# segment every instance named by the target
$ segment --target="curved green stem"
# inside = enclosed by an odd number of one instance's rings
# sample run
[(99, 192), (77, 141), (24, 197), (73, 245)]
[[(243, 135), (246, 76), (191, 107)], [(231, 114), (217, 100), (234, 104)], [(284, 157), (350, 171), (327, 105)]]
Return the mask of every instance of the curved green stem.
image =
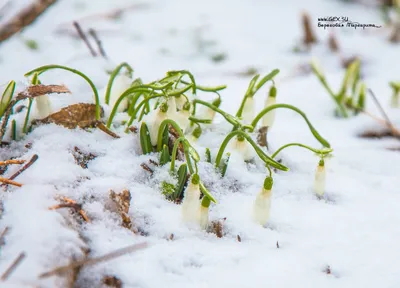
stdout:
[(123, 62), (114, 69), (113, 72), (112, 72), (107, 85), (105, 97), (105, 102), (108, 106), (110, 98), (111, 90), (114, 80), (119, 73), (122, 68), (125, 67), (131, 75), (133, 71), (133, 69), (128, 63), (124, 62)]
[(301, 110), (294, 106), (287, 104), (275, 104), (270, 106), (269, 106), (261, 111), (255, 118), (252, 122), (251, 125), (255, 128), (259, 120), (266, 114), (271, 111), (275, 109), (281, 108), (290, 109), (296, 112), (301, 115), (306, 122), (311, 132), (314, 136), (324, 147), (328, 147), (329, 149), (330, 145), (329, 142), (322, 137), (316, 130), (308, 119), (304, 112), (301, 111)]
[(39, 75), (49, 70), (56, 69), (60, 69), (68, 71), (78, 75), (85, 79), (92, 89), (94, 94), (96, 107), (96, 119), (100, 121), (101, 115), (101, 110), (99, 97), (97, 89), (93, 82), (86, 75), (79, 71), (65, 66), (57, 65), (46, 65), (37, 68), (26, 73), (24, 76), (29, 76), (37, 72), (38, 74)]
[(235, 126), (240, 126), (240, 123), (232, 116), (215, 106), (205, 101), (199, 100), (200, 99), (197, 99), (193, 100), (193, 105), (196, 105), (196, 103), (201, 104), (208, 107), (209, 108), (220, 114), (230, 123)]
[[(163, 97), (163, 95), (157, 94), (158, 95), (153, 95), (145, 98), (145, 99), (141, 101), (133, 112), (131, 118), (133, 123), (133, 120), (136, 119), (136, 116), (139, 111), (143, 105), (144, 106), (147, 103), (152, 99), (160, 97)], [(130, 123), (131, 122), (131, 121), (127, 122)], [(145, 106), (144, 108), (146, 108)]]
[(183, 137), (184, 138), (183, 132), (182, 131), (178, 124), (174, 121), (170, 119), (166, 119), (161, 122), (158, 132), (157, 145), (157, 151), (161, 151), (162, 147), (162, 142), (163, 132), (164, 130), (167, 126), (169, 124), (176, 130), (179, 135), (179, 137)]
[(291, 146), (297, 146), (308, 149), (309, 150), (315, 153), (323, 155), (331, 153), (334, 150), (330, 148), (324, 149), (316, 149), (300, 143), (290, 143), (285, 145), (284, 145), (271, 155), (271, 158), (274, 158), (284, 149)]
[(248, 134), (240, 130), (235, 130), (237, 131), (230, 132), (226, 137), (221, 145), (215, 160), (215, 167), (219, 167), (224, 151), (228, 144), (231, 139), (236, 136), (241, 136), (247, 140), (252, 146), (256, 152), (259, 157), (268, 165), (270, 165), (275, 168), (281, 170), (286, 171), (290, 170), (287, 167), (281, 164), (270, 157), (263, 152), (251, 138)]
[(119, 105), (124, 98), (127, 97), (135, 92), (151, 92), (148, 89), (143, 87), (145, 85), (140, 85), (142, 86), (138, 86), (132, 87), (124, 91), (115, 103), (109, 118), (107, 122), (107, 128), (110, 128), (112, 123), (113, 118), (114, 118), (117, 111)]
[[(196, 89), (205, 92), (215, 92), (220, 91), (224, 89), (226, 89), (227, 85), (223, 85), (212, 87), (208, 87), (196, 85)], [(183, 80), (181, 80), (181, 84), (182, 83), (187, 85), (190, 84), (190, 83)]]
[(190, 116), (189, 115), (189, 120), (197, 124), (197, 123), (210, 124), (212, 123), (211, 119), (200, 119)]
[[(191, 81), (193, 86), (192, 87), (192, 94), (196, 94), (196, 84), (195, 79), (192, 73), (186, 70), (179, 70), (175, 71), (169, 71), (168, 70), (167, 75), (181, 74), (185, 74), (188, 75)], [(181, 82), (183, 83), (182, 80)]]
[(175, 167), (175, 161), (177, 154), (177, 152), (180, 142), (182, 142), (186, 139), (183, 137), (181, 137), (176, 140), (175, 141), (172, 152), (171, 158), (170, 171), (173, 172)]

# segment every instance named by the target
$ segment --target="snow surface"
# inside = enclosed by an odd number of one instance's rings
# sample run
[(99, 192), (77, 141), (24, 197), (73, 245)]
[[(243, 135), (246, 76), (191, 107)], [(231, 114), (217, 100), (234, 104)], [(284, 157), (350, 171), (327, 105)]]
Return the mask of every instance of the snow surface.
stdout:
[[(92, 19), (79, 21), (84, 29), (96, 28), (111, 62), (91, 57), (82, 41), (56, 31), (74, 31), (70, 21), (139, 2), (122, 0), (110, 1), (63, 1), (58, 3), (26, 30), (0, 46), (0, 73), (2, 88), (11, 79), (17, 80), (19, 91), (28, 85), (23, 73), (44, 64), (62, 64), (80, 69), (92, 78), (100, 90), (107, 84), (108, 76), (104, 71), (125, 60), (135, 68), (135, 76), (146, 82), (162, 77), (167, 70), (187, 69), (195, 75), (197, 82), (203, 85), (227, 84), (228, 88), (222, 92), (222, 109), (235, 113), (251, 78), (236, 75), (254, 65), (263, 75), (275, 68), (282, 70), (277, 77), (278, 102), (296, 105), (306, 113), (318, 131), (331, 143), (334, 153), (325, 163), (327, 170), (327, 200), (319, 200), (313, 195), (312, 186), (318, 157), (300, 148), (288, 148), (280, 156), (291, 171), (274, 173), (271, 219), (266, 228), (256, 225), (251, 218), (251, 207), (267, 173), (261, 162), (246, 164), (236, 155), (232, 155), (225, 179), (221, 179), (208, 163), (200, 163), (200, 176), (219, 203), (210, 207), (210, 221), (226, 217), (224, 238), (185, 226), (181, 220), (180, 207), (167, 201), (160, 192), (159, 184), (169, 174), (159, 168), (152, 179), (139, 165), (150, 158), (157, 159), (157, 155), (142, 156), (137, 136), (115, 129), (122, 138), (114, 139), (100, 131), (69, 130), (52, 124), (38, 127), (31, 133), (0, 152), (0, 160), (16, 157), (29, 160), (36, 153), (40, 159), (16, 179), (24, 185), (20, 188), (11, 187), (0, 195), (4, 211), (0, 220), (0, 232), (8, 225), (11, 229), (0, 252), (0, 271), (4, 271), (22, 250), (27, 256), (10, 277), (8, 287), (23, 287), (22, 283), (46, 287), (63, 287), (67, 285), (61, 276), (38, 280), (38, 275), (82, 256), (82, 248), (90, 247), (90, 256), (97, 256), (137, 243), (148, 242), (149, 248), (81, 270), (76, 287), (100, 287), (103, 275), (115, 275), (128, 287), (397, 287), (400, 283), (400, 224), (400, 154), (386, 149), (400, 146), (394, 139), (372, 140), (362, 139), (356, 136), (367, 129), (382, 129), (375, 121), (363, 115), (345, 121), (333, 117), (334, 104), (313, 75), (291, 77), (298, 66), (306, 63), (313, 57), (318, 58), (333, 88), (339, 87), (343, 74), (338, 56), (329, 52), (326, 45), (329, 30), (315, 29), (321, 42), (308, 54), (295, 54), (290, 51), (301, 36), (299, 15), (305, 8), (314, 18), (341, 15), (359, 22), (383, 24), (374, 6), (329, 0), (285, 1), (237, 0), (171, 1), (149, 1), (142, 8), (128, 12), (120, 20)], [(398, 46), (387, 43), (388, 29), (335, 29), (344, 57), (358, 55), (365, 61), (364, 74), (366, 83), (377, 95), (394, 123), (400, 127), (400, 111), (388, 106), (391, 95), (388, 81), (398, 80)], [(271, 152), (290, 142), (299, 142), (320, 148), (303, 121), (294, 111), (277, 110), (275, 123), (268, 135)], [(42, 83), (65, 84), (73, 93), (69, 95), (51, 95), (50, 99), (55, 110), (73, 103), (93, 101), (89, 86), (78, 77), (61, 70), (43, 74)], [(119, 193), (126, 187), (132, 194), (130, 217), (145, 236), (136, 235), (121, 226), (119, 216), (105, 208), (110, 188)], [(64, 195), (82, 204), (92, 222), (73, 228), (66, 221), (67, 210), (49, 211), (48, 207), (57, 204), (56, 195)], [(207, 146), (214, 156), (230, 126), (217, 121), (199, 140), (196, 147), (202, 156)], [(76, 164), (70, 152), (75, 146), (98, 155), (84, 170)], [(228, 60), (218, 65), (209, 60), (215, 53), (226, 53)], [(31, 51), (23, 43), (27, 39), (38, 41), (39, 51)], [(257, 108), (263, 106), (267, 87), (256, 95)], [(378, 116), (377, 110), (369, 97), (367, 109)], [(15, 166), (6, 171), (5, 178), (11, 175), (19, 168)], [(16, 115), (17, 123), (23, 123), (23, 116)], [(15, 1), (15, 5), (25, 5), (28, 1)], [(332, 274), (323, 272), (329, 264)], [(32, 149), (24, 148), (27, 143), (32, 143)], [(172, 232), (175, 236), (172, 241), (167, 240)], [(124, 119), (121, 113), (116, 119)]]

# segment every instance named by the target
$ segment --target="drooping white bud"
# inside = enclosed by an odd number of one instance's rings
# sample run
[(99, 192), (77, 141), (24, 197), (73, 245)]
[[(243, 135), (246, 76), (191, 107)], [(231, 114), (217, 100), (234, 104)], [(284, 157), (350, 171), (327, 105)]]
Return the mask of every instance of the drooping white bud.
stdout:
[(200, 193), (200, 187), (199, 182), (200, 180), (198, 174), (194, 174), (185, 191), (184, 196), (181, 207), (182, 214), (182, 218), (185, 223), (198, 223), (199, 219)]
[(253, 97), (247, 97), (245, 102), (242, 114), (242, 119), (244, 124), (248, 124), (251, 123), (254, 118), (254, 110), (255, 112), (254, 105), (255, 105)]
[(318, 197), (324, 197), (325, 187), (326, 172), (325, 169), (324, 161), (322, 158), (319, 162), (318, 166), (315, 173), (314, 187), (314, 191)]
[[(118, 74), (115, 78), (112, 85), (110, 93), (110, 97), (109, 104), (113, 108), (115, 104), (119, 97), (129, 88), (130, 88), (132, 81), (127, 75), (123, 74)], [(122, 112), (127, 109), (128, 105), (128, 99), (126, 96), (121, 102), (118, 107), (117, 112)]]
[(257, 195), (253, 205), (253, 218), (255, 222), (263, 226), (267, 223), (270, 217), (271, 198), (272, 192), (272, 188), (273, 182), (272, 178), (268, 176), (265, 180), (264, 183), (263, 187), (259, 193)]
[(43, 95), (35, 98), (36, 106), (36, 114), (38, 119), (42, 119), (45, 118), (51, 114), (52, 112), (51, 104), (49, 99), (48, 95)]

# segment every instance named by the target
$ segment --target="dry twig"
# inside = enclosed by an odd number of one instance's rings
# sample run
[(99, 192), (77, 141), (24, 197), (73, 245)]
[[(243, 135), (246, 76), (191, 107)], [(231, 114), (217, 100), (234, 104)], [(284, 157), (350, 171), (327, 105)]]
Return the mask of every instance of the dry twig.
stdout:
[(89, 266), (97, 264), (101, 262), (108, 261), (125, 255), (145, 248), (148, 246), (147, 243), (140, 243), (117, 250), (109, 253), (102, 256), (96, 257), (74, 262), (68, 265), (59, 267), (51, 271), (46, 272), (39, 275), (39, 278), (45, 278), (62, 273), (80, 267), (84, 265)]
[(0, 43), (6, 40), (14, 35), (33, 22), (52, 5), (58, 1), (56, 0), (37, 0), (21, 11), (1, 27), (0, 28)]
[(144, 163), (143, 162), (140, 166), (145, 170), (148, 171), (152, 176), (154, 172), (147, 164)]
[(0, 161), (0, 165), (5, 165), (18, 164), (22, 164), (26, 161), (24, 160), (16, 159), (12, 159), (10, 160)]
[(368, 91), (372, 97), (376, 105), (380, 111), (384, 118), (387, 126), (389, 127), (392, 132), (393, 136), (398, 137), (400, 137), (400, 131), (398, 131), (392, 123), (388, 116), (381, 105), (379, 101), (371, 89), (368, 89)]
[(7, 234), (10, 229), (7, 225), (3, 230), (0, 235), (0, 246), (3, 245), (4, 245), (5, 241), (4, 243), (4, 238), (6, 234)]
[(93, 38), (95, 41), (98, 48), (98, 50), (100, 54), (103, 58), (107, 59), (107, 57), (101, 41), (98, 36), (95, 30), (93, 29), (89, 29), (89, 33)]
[(78, 22), (74, 21), (73, 24), (73, 25), (77, 31), (79, 36), (83, 41), (88, 48), (90, 52), (93, 57), (97, 57), (97, 54), (91, 45), (82, 29)]
[(11, 180), (3, 177), (0, 177), (0, 182), (5, 183), (2, 185), (7, 184), (8, 184), (19, 187), (22, 187), (22, 184)]
[(35, 162), (37, 161), (38, 157), (37, 153), (36, 155), (35, 153), (30, 160), (22, 167), (8, 179), (12, 180), (14, 179), (27, 169)]
[(8, 278), (11, 274), (21, 262), (25, 257), (26, 256), (24, 252), (21, 252), (19, 255), (12, 263), (2, 275), (1, 274), (0, 280), (4, 281), (8, 279)]

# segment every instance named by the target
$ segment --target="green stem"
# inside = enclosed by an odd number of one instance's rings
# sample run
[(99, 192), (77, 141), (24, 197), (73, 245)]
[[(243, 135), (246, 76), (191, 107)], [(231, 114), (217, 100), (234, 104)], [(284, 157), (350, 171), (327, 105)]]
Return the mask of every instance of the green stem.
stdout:
[(245, 138), (252, 146), (256, 152), (259, 157), (267, 164), (272, 166), (280, 170), (286, 171), (290, 170), (287, 167), (277, 162), (273, 159), (264, 153), (251, 138), (248, 134), (240, 130), (235, 130), (237, 131), (230, 132), (226, 137), (221, 145), (215, 160), (215, 167), (219, 167), (224, 151), (228, 144), (231, 139), (236, 136), (241, 136)]
[(121, 95), (116, 101), (109, 118), (107, 124), (107, 128), (110, 128), (112, 123), (113, 118), (114, 118), (117, 111), (119, 105), (124, 98), (127, 97), (135, 92), (151, 92), (148, 89), (143, 87), (145, 85), (140, 85), (142, 86), (138, 86), (132, 87), (124, 91)]
[[(180, 70), (176, 71), (168, 71), (167, 74), (169, 75), (180, 74), (184, 74), (188, 75), (191, 81), (193, 86), (192, 87), (192, 94), (196, 94), (196, 84), (195, 79), (192, 73), (186, 70)], [(181, 82), (183, 83), (182, 80)], [(180, 76), (179, 78), (181, 78)]]
[[(196, 89), (205, 92), (215, 92), (220, 91), (224, 89), (226, 89), (227, 86), (226, 85), (222, 85), (214, 87), (208, 87), (196, 85)], [(182, 83), (187, 85), (190, 84), (190, 83), (183, 80), (181, 80), (181, 84)]]
[(330, 95), (337, 105), (343, 117), (346, 118), (348, 117), (348, 114), (345, 108), (341, 102), (340, 97), (340, 92), (338, 96), (334, 93), (328, 84), (325, 77), (317, 70), (319, 69), (314, 66), (316, 65), (311, 65), (312, 70), (319, 80), (324, 87), (327, 91), (329, 95)]
[(303, 112), (299, 109), (291, 105), (287, 104), (275, 104), (270, 106), (269, 106), (261, 111), (255, 118), (252, 122), (250, 126), (256, 127), (256, 126), (258, 122), (264, 115), (273, 110), (279, 108), (291, 109), (301, 115), (306, 122), (309, 128), (316, 139), (325, 147), (330, 147), (330, 145), (316, 130), (308, 119), (304, 112)]
[(290, 143), (285, 145), (284, 145), (271, 155), (271, 158), (274, 158), (284, 149), (291, 146), (297, 146), (308, 149), (309, 150), (315, 153), (323, 155), (330, 153), (334, 150), (330, 148), (326, 149), (316, 149), (300, 143)]
[(39, 75), (49, 70), (56, 69), (60, 69), (68, 71), (78, 75), (85, 79), (92, 89), (94, 94), (96, 107), (96, 119), (100, 121), (101, 115), (101, 110), (99, 97), (97, 89), (93, 82), (86, 75), (79, 71), (65, 66), (57, 65), (45, 65), (47, 66), (42, 66), (28, 72), (23, 76), (29, 76), (37, 72), (38, 74)]
[(130, 65), (125, 62), (123, 62), (115, 68), (111, 74), (110, 78), (107, 85), (105, 97), (105, 102), (108, 106), (110, 98), (111, 90), (114, 80), (119, 73), (122, 68), (125, 67), (131, 75), (133, 71), (133, 69)]
[(230, 123), (235, 126), (240, 126), (240, 123), (232, 116), (215, 106), (205, 101), (199, 100), (200, 99), (196, 99), (194, 100), (193, 101), (193, 105), (196, 105), (197, 103), (206, 106), (211, 109), (220, 114)]
[(27, 128), (29, 120), (30, 112), (31, 112), (31, 108), (33, 103), (33, 99), (31, 98), (29, 98), (28, 101), (28, 106), (26, 114), (24, 121), (23, 132), (25, 134), (27, 134)]
[(189, 115), (189, 120), (195, 123), (211, 124), (212, 123), (211, 119), (200, 119), (190, 116)]
[(15, 141), (17, 137), (16, 134), (17, 134), (16, 131), (16, 121), (17, 120), (13, 119), (11, 125), (12, 123), (11, 130), (12, 133), (11, 134), (12, 140), (14, 140)]
[(182, 131), (178, 124), (174, 121), (170, 119), (166, 119), (161, 122), (158, 132), (157, 150), (158, 152), (161, 151), (162, 147), (162, 143), (163, 133), (164, 130), (167, 126), (169, 124), (175, 128), (175, 129), (179, 135), (179, 137), (183, 137), (184, 138), (183, 132)]
[[(175, 167), (175, 161), (177, 154), (177, 152), (180, 142), (182, 142), (186, 140), (184, 137), (181, 137), (176, 140), (175, 141), (173, 148), (172, 154), (171, 156), (171, 160), (170, 171), (173, 172)], [(185, 158), (186, 156), (186, 151), (185, 153)]]

